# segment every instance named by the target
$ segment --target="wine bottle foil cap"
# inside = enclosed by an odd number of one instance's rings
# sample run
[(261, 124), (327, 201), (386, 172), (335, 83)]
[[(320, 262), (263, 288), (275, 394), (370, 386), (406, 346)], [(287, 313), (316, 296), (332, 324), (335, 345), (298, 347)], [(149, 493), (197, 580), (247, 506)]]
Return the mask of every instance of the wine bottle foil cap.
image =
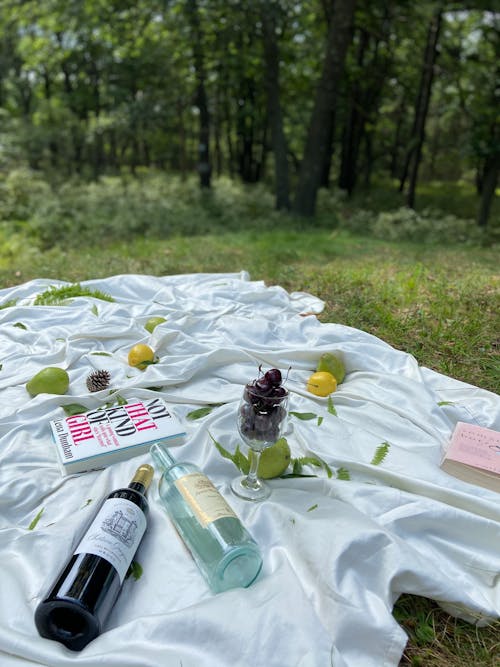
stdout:
[(139, 483), (143, 485), (147, 490), (152, 480), (154, 475), (154, 469), (151, 465), (147, 464), (142, 464), (137, 470), (132, 480), (132, 483)]

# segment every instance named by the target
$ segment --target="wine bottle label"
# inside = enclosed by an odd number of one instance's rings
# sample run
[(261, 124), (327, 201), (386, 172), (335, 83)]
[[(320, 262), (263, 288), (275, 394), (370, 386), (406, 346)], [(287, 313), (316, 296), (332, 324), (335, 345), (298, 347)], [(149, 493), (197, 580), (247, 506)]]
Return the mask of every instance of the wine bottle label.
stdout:
[(122, 584), (128, 569), (146, 529), (147, 522), (144, 512), (135, 503), (123, 498), (111, 498), (106, 500), (76, 550), (74, 554), (87, 553), (105, 558), (117, 571)]
[(202, 473), (195, 472), (184, 476), (176, 480), (175, 484), (178, 490), (197, 518), (200, 524), (204, 527), (217, 519), (229, 517), (237, 518), (235, 513), (210, 480)]

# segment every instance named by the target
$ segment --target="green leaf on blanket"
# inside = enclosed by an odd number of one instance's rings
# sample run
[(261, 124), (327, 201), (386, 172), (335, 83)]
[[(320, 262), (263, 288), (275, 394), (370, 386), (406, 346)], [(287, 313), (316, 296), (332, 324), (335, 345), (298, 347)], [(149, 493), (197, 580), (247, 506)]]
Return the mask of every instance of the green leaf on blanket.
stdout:
[(302, 475), (303, 466), (312, 466), (322, 468), (326, 471), (328, 478), (331, 478), (333, 474), (331, 469), (325, 461), (318, 457), (307, 456), (292, 459), (292, 476), (316, 476), (314, 475)]
[(323, 421), (323, 417), (322, 416), (318, 416), (317, 425), (318, 426), (320, 426)]
[(0, 364), (0, 370), (4, 369), (3, 368), (3, 364)]
[(332, 400), (331, 395), (329, 395), (327, 401), (327, 409), (329, 413), (335, 416), (339, 416), (337, 414), (337, 412)]
[(108, 393), (114, 397), (113, 398), (113, 400), (107, 402), (103, 407), (106, 409), (113, 407), (116, 405), (122, 406), (127, 404), (128, 400), (119, 394), (113, 395), (113, 390), (112, 390)]
[(436, 404), (439, 406), (452, 405), (456, 404), (452, 401), (441, 401)]
[(93, 290), (82, 286), (78, 283), (60, 287), (51, 286), (43, 292), (37, 295), (33, 305), (63, 305), (73, 298), (82, 296), (85, 297), (91, 297), (111, 302), (116, 300), (112, 297), (99, 290)]
[(87, 412), (88, 408), (82, 404), (74, 403), (69, 404), (61, 406), (66, 414), (66, 415), (71, 416), (77, 415), (82, 413)]
[(310, 512), (318, 508), (318, 504), (317, 503), (313, 505), (307, 509), (307, 512)]
[(92, 314), (95, 314), (93, 315), (98, 316), (98, 309), (96, 304), (93, 304), (92, 308), (91, 309)]
[(45, 508), (43, 506), (31, 522), (28, 527), (28, 530), (32, 530), (35, 528), (39, 521), (43, 513)]
[(295, 473), (291, 472), (293, 473), (287, 473), (279, 476), (279, 479), (302, 478), (316, 478), (319, 476), (312, 474), (307, 474)]
[(294, 416), (301, 420), (311, 420), (317, 418), (317, 414), (309, 412), (307, 413), (301, 413), (293, 411), (289, 411), (289, 414)]
[(82, 504), (82, 508), (88, 506), (92, 501), (93, 503), (93, 499), (92, 498), (88, 498), (90, 499), (87, 499), (85, 503), (84, 504), (83, 506)]
[(16, 306), (17, 304), (17, 299), (10, 299), (12, 300), (8, 300), (0, 305), (0, 309), (3, 309)]
[(351, 477), (349, 471), (345, 468), (341, 467), (337, 469), (336, 473), (337, 479), (345, 481), (350, 481)]
[(143, 567), (137, 561), (133, 560), (130, 565), (128, 569), (126, 574), (126, 578), (129, 578), (131, 576), (137, 581), (140, 579), (143, 573)]
[(234, 453), (234, 454), (225, 449), (221, 444), (216, 441), (209, 431), (208, 433), (210, 437), (220, 454), (225, 458), (233, 462), (233, 463), (243, 474), (247, 474), (250, 468), (249, 460), (241, 451), (238, 444)]
[(27, 330), (27, 326), (25, 325), (21, 322), (17, 322), (13, 324), (13, 326), (24, 330)]
[(210, 404), (206, 406), (192, 411), (187, 414), (186, 418), (190, 420), (196, 420), (202, 418), (211, 413), (213, 409), (224, 404), (222, 403), (216, 403), (214, 404)]
[(386, 441), (385, 441), (379, 445), (376, 450), (371, 462), (372, 465), (380, 465), (384, 460), (390, 448), (390, 444)]
[(112, 355), (111, 353), (105, 352), (92, 352), (89, 354), (96, 356), (106, 356), (111, 357)]

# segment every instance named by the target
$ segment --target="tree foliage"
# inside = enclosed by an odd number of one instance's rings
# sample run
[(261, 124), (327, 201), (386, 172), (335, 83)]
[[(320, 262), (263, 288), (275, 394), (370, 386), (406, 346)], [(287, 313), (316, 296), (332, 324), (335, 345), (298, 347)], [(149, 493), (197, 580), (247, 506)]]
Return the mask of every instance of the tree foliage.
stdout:
[(247, 183), (268, 182), (275, 188), (277, 208), (293, 207), (299, 215), (314, 216), (319, 188), (337, 185), (349, 194), (379, 178), (390, 178), (404, 185), (409, 173), (408, 205), (414, 206), (416, 186), (422, 179), (474, 180), (478, 190), (478, 220), (483, 226), (487, 221), (500, 171), (499, 89), (500, 15), (481, 2), (396, 2), (383, 5), (365, 0), (274, 0), (245, 3), (228, 0), (2, 0), (0, 18), (0, 169), (6, 171), (22, 163), (60, 180), (77, 175), (94, 180), (105, 174), (153, 168), (184, 175), (198, 170), (202, 187), (210, 188), (212, 176), (227, 175)]

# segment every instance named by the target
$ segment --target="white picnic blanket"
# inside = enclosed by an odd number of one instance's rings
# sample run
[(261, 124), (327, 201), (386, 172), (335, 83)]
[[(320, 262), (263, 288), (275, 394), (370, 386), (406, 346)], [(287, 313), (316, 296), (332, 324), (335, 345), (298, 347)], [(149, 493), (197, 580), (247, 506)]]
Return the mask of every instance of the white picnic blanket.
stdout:
[[(243, 273), (166, 276), (124, 275), (82, 283), (82, 287), (111, 294), (113, 302), (82, 296), (60, 305), (35, 305), (36, 296), (63, 282), (39, 279), (0, 292), (0, 323), (0, 597), (0, 666), (181, 667), (377, 667), (398, 665), (407, 637), (390, 612), (401, 593), (412, 593), (438, 600), (449, 612), (480, 624), (500, 615), (500, 510), (498, 494), (457, 480), (439, 469), (442, 449), (457, 421), (467, 421), (500, 430), (500, 396), (420, 367), (415, 358), (362, 331), (341, 325), (320, 323), (313, 313), (320, 313), (324, 304), (313, 296), (264, 285)], [(127, 398), (162, 395), (186, 425), (188, 437), (173, 453), (200, 466), (230, 502), (262, 549), (265, 566), (254, 585), (213, 596), (159, 503), (156, 480), (149, 494), (151, 520), (136, 557), (144, 572), (138, 580), (127, 579), (104, 632), (79, 654), (38, 636), (33, 619), (36, 606), (71, 553), (99, 500), (114, 489), (126, 485), (139, 463), (152, 462), (148, 453), (98, 471), (63, 478), (59, 472), (48, 420), (65, 415), (61, 406), (75, 402), (92, 409), (112, 399), (107, 390), (89, 394), (84, 379), (96, 368), (111, 372), (113, 392)], [(236, 406), (244, 384), (256, 376), (260, 365), (290, 370), (287, 385), (291, 395), (288, 440), (294, 457), (314, 455), (326, 460), (334, 474), (329, 479), (324, 469), (308, 468), (316, 477), (271, 480), (272, 496), (262, 503), (249, 503), (233, 496), (228, 484), (238, 470), (216, 450), (210, 435), (232, 452), (240, 441), (235, 428)], [(305, 382), (323, 351), (332, 351), (343, 357), (348, 373), (330, 403), (305, 391)], [(29, 396), (24, 385), (38, 370), (49, 365), (67, 368), (71, 383), (67, 394)], [(142, 372), (127, 365), (127, 350), (138, 341), (152, 345), (160, 360)], [(221, 404), (198, 420), (185, 419), (188, 412), (215, 403)], [(143, 324), (153, 314), (168, 318), (149, 335)]]

